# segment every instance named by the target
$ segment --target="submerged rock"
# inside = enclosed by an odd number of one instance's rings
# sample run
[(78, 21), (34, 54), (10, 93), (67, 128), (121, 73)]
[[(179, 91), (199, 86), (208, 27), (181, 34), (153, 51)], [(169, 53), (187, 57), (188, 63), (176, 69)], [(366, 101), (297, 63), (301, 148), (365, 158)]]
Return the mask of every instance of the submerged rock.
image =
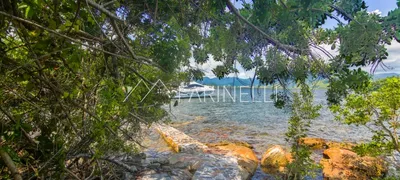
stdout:
[(250, 144), (246, 142), (242, 141), (220, 141), (222, 142), (215, 143), (205, 144), (209, 147), (222, 146), (224, 146), (232, 144), (240, 146), (242, 146), (252, 149), (254, 149), (254, 147)]
[(277, 145), (276, 145), (266, 150), (268, 151), (266, 151), (263, 155), (261, 161), (261, 166), (264, 172), (269, 173), (274, 173), (283, 172), (287, 164), (291, 161), (291, 157), (290, 153), (287, 153), (281, 146)]
[(365, 179), (378, 178), (383, 176), (387, 172), (387, 168), (385, 164), (382, 159), (367, 156), (363, 157), (358, 156), (356, 153), (346, 149), (334, 148), (330, 148), (325, 150), (323, 154), (323, 158), (320, 163), (323, 167), (323, 175), (325, 179)]

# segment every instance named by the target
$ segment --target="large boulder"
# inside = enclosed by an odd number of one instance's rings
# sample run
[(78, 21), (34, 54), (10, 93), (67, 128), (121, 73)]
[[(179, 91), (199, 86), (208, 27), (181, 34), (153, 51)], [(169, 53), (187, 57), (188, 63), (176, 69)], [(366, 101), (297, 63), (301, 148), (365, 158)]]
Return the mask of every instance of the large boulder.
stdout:
[(316, 138), (307, 137), (303, 138), (300, 138), (299, 140), (299, 144), (301, 144), (309, 147), (316, 150), (319, 149), (324, 149), (326, 146), (326, 142), (325, 140), (321, 138)]
[(259, 161), (256, 155), (252, 149), (250, 148), (251, 146), (246, 143), (242, 142), (235, 142), (231, 143), (223, 142), (224, 143), (210, 144), (208, 145), (210, 149), (208, 153), (217, 154), (221, 154), (227, 156), (232, 156), (237, 158), (238, 160), (238, 164), (250, 174), (254, 174), (258, 166)]
[(324, 179), (365, 179), (378, 178), (382, 176), (387, 172), (387, 168), (383, 160), (378, 158), (370, 157), (367, 156), (363, 157), (358, 156), (356, 153), (346, 149), (336, 148), (330, 148), (325, 150), (323, 154), (323, 158), (320, 163), (323, 167), (323, 173)]
[(290, 161), (291, 163), (291, 157), (290, 153), (286, 152), (286, 150), (280, 146), (279, 145), (275, 145), (267, 150), (263, 155), (261, 161), (261, 166), (263, 171), (267, 173), (274, 173), (283, 172), (286, 166)]

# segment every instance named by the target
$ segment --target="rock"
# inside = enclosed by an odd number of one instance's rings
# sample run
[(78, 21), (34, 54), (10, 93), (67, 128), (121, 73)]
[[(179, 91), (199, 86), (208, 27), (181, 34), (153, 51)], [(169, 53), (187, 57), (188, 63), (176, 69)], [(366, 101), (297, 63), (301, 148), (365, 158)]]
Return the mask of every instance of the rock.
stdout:
[(153, 169), (155, 169), (160, 168), (161, 164), (157, 163), (154, 163), (150, 164), (146, 167)]
[(195, 172), (193, 176), (192, 180), (212, 180), (210, 179), (227, 180), (225, 179), (235, 180), (250, 179), (251, 175), (247, 172), (249, 171), (242, 169), (239, 164), (237, 159), (233, 157), (229, 157), (218, 155), (209, 154), (204, 157), (205, 162), (201, 163), (201, 164)]
[(400, 153), (396, 151), (392, 151), (394, 152), (390, 155), (387, 155), (385, 158), (385, 160), (388, 164), (388, 171), (387, 176), (390, 177), (400, 177)]
[(267, 150), (263, 155), (261, 161), (261, 166), (270, 167), (278, 167), (285, 166), (288, 164), (288, 160), (286, 156), (286, 152), (281, 146), (277, 145), (274, 146), (268, 149)]
[(190, 137), (184, 133), (172, 127), (165, 125), (161, 124), (159, 125), (154, 125), (156, 129), (169, 146), (176, 152), (192, 153), (193, 154), (201, 152), (204, 152), (207, 148), (207, 146)]
[(338, 148), (343, 149), (352, 150), (353, 147), (356, 146), (355, 144), (347, 142), (341, 142), (329, 141), (331, 142), (326, 142), (326, 145), (328, 149), (331, 148)]
[(363, 179), (378, 178), (382, 176), (387, 173), (387, 168), (385, 164), (382, 159), (367, 156), (363, 157), (358, 156), (356, 153), (346, 149), (334, 148), (330, 148), (325, 150), (323, 154), (323, 158), (320, 163), (323, 167), (323, 173), (324, 179)]
[(248, 170), (244, 169), (240, 164), (240, 160), (233, 156), (229, 156), (218, 154), (204, 154), (200, 153), (196, 155), (183, 153), (178, 153), (171, 156), (170, 161), (172, 169), (184, 169), (193, 174), (192, 180), (215, 179), (250, 179), (251, 175)]
[(153, 172), (155, 173), (148, 173), (144, 174), (140, 177), (136, 178), (142, 180), (155, 180), (153, 179), (162, 180), (170, 180), (172, 179), (170, 175), (167, 173), (157, 173)]
[(169, 164), (169, 162), (168, 158), (162, 157), (158, 158), (149, 158), (147, 159), (151, 162), (149, 163), (158, 163), (162, 165)]
[(238, 162), (241, 167), (247, 170), (249, 174), (254, 174), (258, 166), (259, 161), (254, 152), (250, 147), (251, 147), (249, 144), (241, 142), (231, 143), (224, 142), (224, 143), (211, 144), (209, 145), (210, 149), (215, 148), (215, 149), (209, 151), (210, 153), (217, 154), (221, 154), (227, 156), (233, 156), (237, 158), (238, 158)]
[[(165, 125), (154, 125), (155, 128), (166, 142), (178, 153), (170, 154), (168, 160), (171, 172), (175, 170), (184, 170), (191, 173), (194, 177), (188, 178), (193, 180), (202, 179), (250, 179), (258, 167), (258, 160), (254, 152), (249, 144), (241, 142), (216, 144), (209, 147), (193, 139), (182, 132), (172, 127)], [(152, 177), (159, 176), (164, 179), (163, 173), (159, 175), (152, 175)], [(157, 167), (163, 163), (157, 162)], [(151, 159), (150, 163), (156, 159)]]
[(303, 138), (300, 138), (299, 140), (299, 144), (305, 145), (311, 148), (316, 150), (319, 149), (324, 149), (326, 145), (326, 144), (325, 140), (321, 138), (316, 138), (307, 137)]
[(187, 180), (192, 179), (193, 174), (191, 174), (188, 170), (174, 169), (173, 171), (172, 169), (171, 175), (171, 179), (174, 180)]
[(161, 169), (166, 172), (171, 172), (172, 170), (172, 168), (168, 165), (164, 166), (162, 166)]
[(277, 145), (276, 145), (266, 150), (262, 157), (261, 164), (262, 170), (267, 173), (271, 173), (273, 174), (281, 172), (283, 172), (287, 164), (292, 161), (292, 157), (291, 154), (286, 152), (281, 146)]
[(222, 146), (231, 145), (229, 144), (234, 144), (239, 146), (243, 146), (251, 149), (254, 149), (254, 147), (250, 144), (246, 142), (242, 141), (222, 141), (218, 143), (215, 143), (205, 144), (209, 147)]
[(194, 119), (194, 120), (182, 122), (177, 122), (171, 123), (171, 126), (176, 127), (178, 127), (187, 126), (191, 124), (200, 122), (205, 120), (206, 118), (203, 116), (196, 116)]
[(123, 175), (122, 179), (127, 180), (134, 179), (134, 175), (133, 177), (132, 173), (128, 172), (124, 172)]

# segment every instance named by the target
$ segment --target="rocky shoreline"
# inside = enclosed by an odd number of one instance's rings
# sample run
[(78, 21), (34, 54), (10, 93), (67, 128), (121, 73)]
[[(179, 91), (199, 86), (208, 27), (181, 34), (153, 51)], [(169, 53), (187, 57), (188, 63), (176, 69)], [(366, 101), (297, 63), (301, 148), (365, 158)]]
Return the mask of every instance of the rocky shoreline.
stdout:
[[(148, 130), (153, 137), (158, 137), (147, 142), (151, 146), (163, 144), (163, 150), (151, 148), (145, 150), (146, 157), (143, 161), (146, 167), (141, 169), (134, 179), (140, 179), (144, 180), (151, 179), (246, 179), (276, 179), (280, 173), (285, 172), (285, 167), (292, 159), (291, 153), (283, 147), (278, 145), (268, 148), (260, 160), (253, 151), (252, 146), (244, 142), (226, 142), (206, 144), (198, 141), (173, 127), (163, 124), (158, 124), (153, 126)], [(355, 145), (351, 143), (343, 143), (327, 141), (320, 138), (305, 138), (300, 141), (314, 150), (314, 156), (321, 156), (317, 161), (323, 166), (322, 171), (318, 179), (369, 179), (372, 177), (382, 177), (386, 175), (395, 175), (394, 170), (399, 169), (400, 163), (394, 157), (394, 160), (387, 157), (360, 157), (350, 149)], [(261, 173), (259, 169), (263, 170), (265, 174)], [(167, 145), (169, 149), (165, 148)]]

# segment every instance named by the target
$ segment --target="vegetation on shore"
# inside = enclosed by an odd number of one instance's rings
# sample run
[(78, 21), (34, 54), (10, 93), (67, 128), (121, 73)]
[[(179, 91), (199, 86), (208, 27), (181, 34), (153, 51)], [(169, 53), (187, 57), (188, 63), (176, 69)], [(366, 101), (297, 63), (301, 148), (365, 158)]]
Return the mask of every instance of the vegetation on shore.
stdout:
[[(262, 83), (268, 85), (279, 83), (283, 88), (278, 97), (280, 106), (290, 106), (293, 111), (288, 132), (288, 141), (293, 143), (294, 160), (289, 166), (299, 168), (289, 173), (289, 179), (303, 179), (312, 166), (308, 152), (296, 144), (305, 133), (310, 120), (316, 117), (318, 109), (311, 104), (312, 98), (307, 81), (308, 77), (321, 77), (329, 79), (327, 98), (331, 105), (338, 105), (347, 97), (356, 101), (385, 100), (385, 98), (369, 93), (370, 75), (359, 67), (372, 66), (372, 73), (388, 56), (385, 46), (400, 42), (400, 11), (398, 7), (386, 16), (366, 12), (367, 4), (361, 0), (255, 0), (251, 2), (227, 0), (137, 0), (133, 1), (115, 0), (2, 0), (0, 4), (0, 142), (1, 167), (0, 176), (9, 179), (116, 178), (120, 177), (122, 170), (135, 172), (124, 164), (109, 159), (109, 155), (117, 153), (136, 153), (140, 150), (141, 128), (168, 117), (168, 112), (160, 106), (170, 102), (167, 92), (158, 89), (164, 88), (159, 82), (168, 87), (175, 87), (182, 81), (202, 78), (204, 74), (197, 66), (209, 62), (211, 55), (219, 64), (212, 72), (219, 78), (238, 73), (239, 65), (246, 71), (254, 70), (253, 82), (256, 78)], [(368, 119), (375, 122), (382, 122), (398, 112), (398, 99), (386, 99), (394, 106), (387, 107), (379, 101), (372, 107), (382, 110), (377, 114), (378, 119)], [(398, 150), (398, 141), (384, 141), (385, 135), (393, 135), (384, 131), (383, 135), (379, 130), (374, 141), (387, 150)], [(391, 79), (381, 85), (384, 95), (392, 96), (391, 87), (397, 80)], [(302, 90), (299, 95), (292, 96), (287, 86), (292, 81)], [(339, 25), (333, 29), (321, 28), (328, 18), (336, 20)], [(329, 45), (333, 49), (338, 49), (339, 55), (333, 56), (320, 46)], [(360, 123), (357, 117), (342, 114), (349, 123)], [(359, 100), (351, 93), (365, 93), (361, 97), (372, 97)], [(348, 109), (371, 108), (347, 104)], [(243, 7), (237, 8), (233, 3), (240, 3)], [(364, 111), (355, 115), (365, 117)], [(323, 54), (330, 59), (326, 60), (318, 54)], [(398, 135), (396, 123), (393, 132)], [(128, 87), (135, 87), (129, 92)]]

